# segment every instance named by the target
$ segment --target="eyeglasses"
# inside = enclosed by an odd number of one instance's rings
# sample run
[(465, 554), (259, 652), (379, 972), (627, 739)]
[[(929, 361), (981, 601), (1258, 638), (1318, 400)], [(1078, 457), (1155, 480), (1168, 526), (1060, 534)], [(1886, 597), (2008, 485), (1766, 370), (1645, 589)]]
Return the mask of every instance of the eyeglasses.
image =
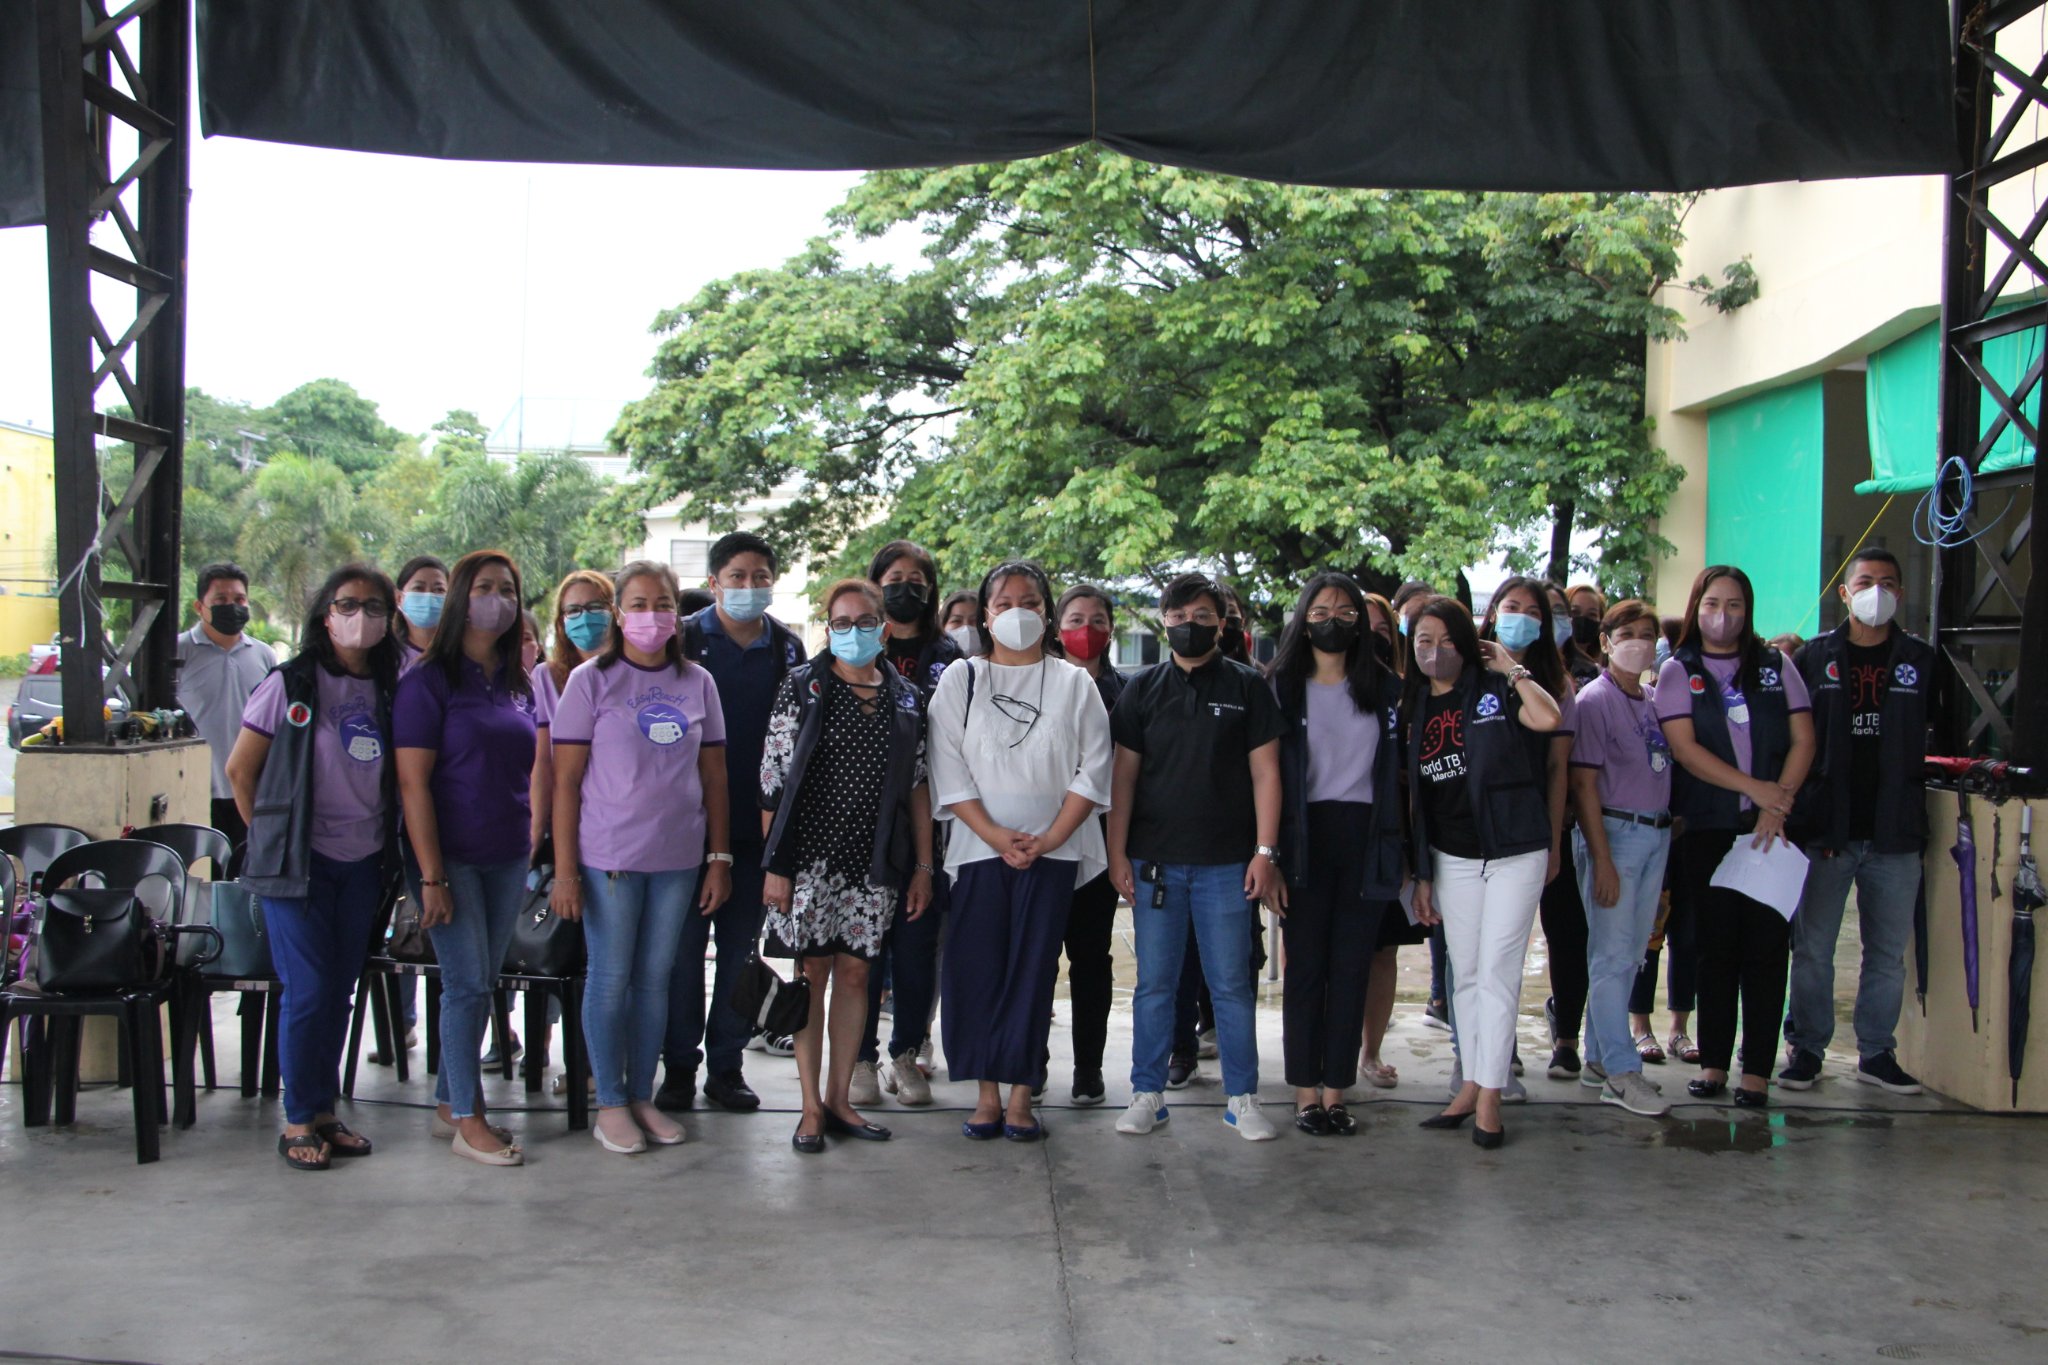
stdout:
[(588, 616), (611, 617), (611, 608), (600, 603), (590, 603), (576, 606), (565, 607), (560, 614), (564, 623)]
[(858, 618), (835, 617), (828, 621), (828, 629), (835, 632), (841, 632), (853, 630), (870, 631), (880, 629), (882, 625), (880, 618), (873, 615), (864, 615)]
[(1333, 619), (1345, 623), (1356, 623), (1360, 618), (1360, 614), (1356, 609), (1347, 607), (1333, 610), (1329, 608), (1318, 606), (1310, 609), (1306, 619), (1310, 622), (1321, 622)]
[(386, 618), (390, 613), (390, 607), (381, 599), (335, 598), (331, 604), (331, 609), (336, 613), (345, 617), (355, 616), (359, 611), (374, 619)]
[(1170, 610), (1162, 613), (1162, 622), (1169, 627), (1181, 624), (1192, 624), (1206, 626), (1216, 626), (1220, 621), (1214, 612), (1206, 608), (1200, 608), (1192, 611)]

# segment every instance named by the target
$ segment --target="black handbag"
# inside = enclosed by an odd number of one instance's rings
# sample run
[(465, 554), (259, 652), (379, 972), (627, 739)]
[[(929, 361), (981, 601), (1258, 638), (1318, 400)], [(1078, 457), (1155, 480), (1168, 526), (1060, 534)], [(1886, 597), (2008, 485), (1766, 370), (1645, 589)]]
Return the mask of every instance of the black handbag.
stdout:
[(792, 1036), (808, 1025), (811, 1008), (811, 994), (808, 980), (800, 974), (792, 981), (786, 982), (756, 952), (751, 954), (734, 985), (732, 1005), (752, 1029), (772, 1037)]
[(411, 894), (398, 898), (394, 909), (386, 953), (393, 961), (411, 964), (433, 964), (437, 961), (431, 939), (421, 921), (421, 906)]
[(130, 889), (73, 888), (47, 893), (36, 950), (35, 975), (38, 988), (47, 995), (99, 993), (138, 989), (161, 978), (169, 962), (168, 936)]
[(585, 945), (581, 923), (564, 920), (551, 909), (550, 899), (553, 883), (552, 869), (547, 867), (524, 901), (501, 969), (507, 974), (551, 978), (567, 978), (582, 975), (585, 965)]

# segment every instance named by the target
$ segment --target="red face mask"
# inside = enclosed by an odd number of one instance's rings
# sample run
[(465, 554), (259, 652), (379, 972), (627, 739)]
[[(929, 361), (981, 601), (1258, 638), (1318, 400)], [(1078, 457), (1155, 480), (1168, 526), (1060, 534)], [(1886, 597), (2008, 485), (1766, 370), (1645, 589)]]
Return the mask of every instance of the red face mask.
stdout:
[(1063, 628), (1060, 632), (1060, 640), (1068, 656), (1077, 661), (1088, 661), (1101, 656), (1106, 650), (1111, 638), (1110, 631), (1103, 627), (1091, 625), (1079, 628)]

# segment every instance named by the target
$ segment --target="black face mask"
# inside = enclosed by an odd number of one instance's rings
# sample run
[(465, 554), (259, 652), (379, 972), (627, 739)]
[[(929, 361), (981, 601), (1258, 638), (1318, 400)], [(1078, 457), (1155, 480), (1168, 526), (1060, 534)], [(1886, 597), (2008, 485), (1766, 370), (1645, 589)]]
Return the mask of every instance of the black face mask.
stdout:
[(1225, 624), (1219, 631), (1218, 640), (1221, 651), (1227, 657), (1242, 661), (1247, 658), (1247, 636), (1242, 626), (1234, 624)]
[(1572, 619), (1573, 640), (1581, 649), (1590, 652), (1597, 652), (1600, 633), (1600, 625), (1597, 619), (1587, 616), (1577, 616)]
[(900, 624), (911, 624), (921, 620), (929, 597), (928, 589), (924, 585), (911, 582), (900, 582), (887, 585), (883, 588), (884, 610), (889, 617)]
[(220, 603), (209, 607), (208, 620), (213, 630), (220, 634), (231, 636), (240, 634), (250, 620), (250, 609), (245, 605), (230, 603)]
[(1394, 647), (1391, 641), (1375, 632), (1372, 636), (1372, 644), (1376, 655), (1382, 666), (1391, 670), (1394, 665)]
[(1218, 626), (1188, 622), (1168, 627), (1166, 631), (1168, 645), (1172, 653), (1182, 658), (1193, 659), (1203, 658), (1216, 649), (1219, 633)]
[(1308, 623), (1307, 633), (1313, 646), (1322, 652), (1334, 654), (1347, 654), (1359, 639), (1361, 630), (1360, 623), (1332, 618)]

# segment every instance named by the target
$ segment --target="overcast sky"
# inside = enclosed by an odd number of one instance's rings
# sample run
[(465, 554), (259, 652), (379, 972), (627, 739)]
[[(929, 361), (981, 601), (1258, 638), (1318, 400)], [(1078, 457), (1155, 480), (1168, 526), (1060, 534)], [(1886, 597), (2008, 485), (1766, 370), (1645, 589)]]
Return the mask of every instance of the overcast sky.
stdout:
[[(622, 401), (646, 392), (653, 315), (688, 298), (702, 283), (738, 270), (778, 264), (824, 228), (824, 214), (858, 178), (854, 174), (523, 165), (431, 161), (208, 137), (193, 148), (187, 382), (214, 394), (262, 405), (314, 377), (339, 377), (379, 404), (386, 422), (420, 433), (453, 408), (471, 408), (491, 427), (504, 418), (521, 392), (521, 339), (525, 337), (524, 392), (535, 397)], [(39, 228), (0, 230), (0, 420), (51, 425), (45, 244)]]

